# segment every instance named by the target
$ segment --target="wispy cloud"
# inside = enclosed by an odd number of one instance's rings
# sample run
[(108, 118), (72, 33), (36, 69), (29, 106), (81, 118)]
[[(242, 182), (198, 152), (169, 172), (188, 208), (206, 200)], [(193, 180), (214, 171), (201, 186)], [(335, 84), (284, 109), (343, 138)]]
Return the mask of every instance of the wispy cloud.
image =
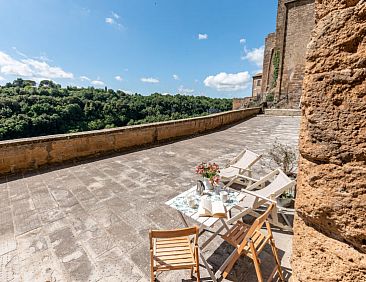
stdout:
[(19, 60), (13, 58), (9, 55), (1, 51), (0, 52), (0, 73), (11, 75), (15, 75), (33, 78), (40, 77), (47, 79), (62, 78), (71, 79), (75, 76), (70, 72), (65, 72), (62, 68), (55, 66), (51, 66), (46, 62), (28, 58)]
[(145, 83), (150, 83), (155, 84), (160, 82), (159, 79), (151, 77), (147, 77), (149, 78), (141, 78), (140, 80)]
[(264, 51), (264, 46), (262, 46), (260, 47), (245, 51), (244, 55), (242, 57), (243, 60), (247, 60), (255, 64), (259, 67), (262, 67), (263, 63)]
[(242, 56), (241, 57), (242, 60), (247, 60), (252, 63), (253, 63), (259, 67), (260, 68), (262, 68), (263, 64), (264, 50), (264, 46), (260, 46), (259, 48), (248, 49), (246, 45), (246, 41), (243, 37), (241, 40), (240, 38), (240, 43), (244, 45), (243, 52)]
[(0, 76), (0, 81), (4, 81), (6, 79), (4, 77)]
[(106, 19), (105, 17), (105, 22), (108, 24), (114, 24), (115, 22), (113, 18), (107, 17)]
[(90, 81), (90, 78), (86, 76), (81, 76), (79, 77), (81, 81)]
[(112, 11), (111, 14), (111, 16), (105, 18), (105, 23), (110, 24), (108, 25), (112, 25), (118, 28), (119, 29), (123, 29), (124, 27), (120, 21), (120, 15), (119, 15), (116, 13)]
[(102, 81), (98, 80), (95, 80), (91, 81), (91, 84), (95, 86), (103, 86), (106, 84)]
[(114, 77), (116, 78), (115, 79), (118, 81), (122, 81), (124, 79), (120, 76), (118, 75)]
[(117, 89), (125, 93), (130, 95), (133, 94), (134, 94), (134, 92), (129, 90)]
[(111, 13), (113, 18), (114, 17), (115, 19), (119, 19), (120, 17), (118, 14), (112, 11)]
[(239, 40), (240, 44), (245, 44), (246, 43), (246, 39), (244, 38), (242, 38)]
[(22, 57), (27, 58), (27, 55), (24, 53), (20, 51), (15, 47), (13, 45), (12, 49), (16, 52), (15, 53)]
[(198, 39), (201, 40), (207, 40), (208, 38), (208, 34), (203, 34), (199, 33), (198, 35)]
[(178, 91), (180, 94), (187, 95), (194, 93), (195, 90), (193, 89), (185, 88), (182, 84), (178, 89)]
[(241, 72), (232, 74), (224, 72), (219, 73), (219, 74), (208, 76), (204, 81), (205, 86), (215, 89), (218, 91), (236, 91), (241, 90), (246, 88), (250, 85), (251, 81), (251, 77), (249, 73), (247, 71), (245, 72)]
[(173, 74), (173, 76), (172, 76), (174, 80), (179, 80), (180, 79), (178, 75), (177, 74)]

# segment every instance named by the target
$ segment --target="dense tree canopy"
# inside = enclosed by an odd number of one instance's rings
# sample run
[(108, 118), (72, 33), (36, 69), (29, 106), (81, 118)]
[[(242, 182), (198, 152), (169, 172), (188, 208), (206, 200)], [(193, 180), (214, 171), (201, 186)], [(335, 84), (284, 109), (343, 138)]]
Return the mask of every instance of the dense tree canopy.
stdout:
[(216, 99), (202, 96), (168, 95), (163, 95), (156, 93), (149, 96), (143, 96), (138, 94), (130, 95), (118, 90), (106, 89), (68, 87), (64, 88), (52, 81), (42, 80), (37, 88), (35, 81), (18, 79), (12, 83), (8, 83), (4, 86), (0, 86), (0, 140), (54, 134), (100, 129), (162, 121), (205, 115), (211, 113), (230, 110), (232, 105), (231, 99)]

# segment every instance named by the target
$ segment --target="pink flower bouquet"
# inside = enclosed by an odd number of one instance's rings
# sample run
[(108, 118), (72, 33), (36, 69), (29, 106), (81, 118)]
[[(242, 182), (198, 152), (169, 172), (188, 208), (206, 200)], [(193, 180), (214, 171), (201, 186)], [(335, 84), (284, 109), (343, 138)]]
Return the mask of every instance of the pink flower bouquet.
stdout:
[(197, 166), (196, 167), (196, 173), (201, 175), (204, 178), (208, 178), (212, 185), (214, 184), (218, 184), (220, 181), (220, 176), (218, 175), (220, 171), (219, 167), (220, 166), (215, 163), (207, 163), (203, 162)]

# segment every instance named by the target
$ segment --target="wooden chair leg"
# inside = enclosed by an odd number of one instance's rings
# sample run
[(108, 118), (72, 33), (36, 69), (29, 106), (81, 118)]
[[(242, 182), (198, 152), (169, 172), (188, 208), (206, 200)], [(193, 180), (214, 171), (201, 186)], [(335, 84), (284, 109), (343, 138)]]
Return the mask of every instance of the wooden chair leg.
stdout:
[(255, 268), (258, 280), (258, 282), (263, 282), (263, 279), (261, 271), (260, 266), (259, 260), (255, 249), (254, 244), (251, 240), (250, 242), (250, 247), (252, 255)]
[(275, 245), (275, 243), (272, 237), (270, 240), (270, 243), (275, 260), (277, 267), (278, 273), (280, 277), (281, 281), (285, 281), (283, 275), (282, 269), (279, 259), (277, 249)]
[(195, 246), (195, 252), (196, 264), (196, 268), (197, 282), (200, 282), (200, 276), (199, 261), (198, 246)]
[(151, 282), (154, 282), (155, 281), (154, 266), (153, 250), (150, 250), (150, 264), (151, 278)]

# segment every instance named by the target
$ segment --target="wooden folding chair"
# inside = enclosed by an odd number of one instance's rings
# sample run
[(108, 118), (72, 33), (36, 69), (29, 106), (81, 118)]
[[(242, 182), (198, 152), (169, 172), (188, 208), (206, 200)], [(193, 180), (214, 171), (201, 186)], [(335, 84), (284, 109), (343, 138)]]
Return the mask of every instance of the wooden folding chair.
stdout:
[[(198, 246), (198, 239), (199, 229), (196, 225), (195, 227), (172, 230), (151, 230), (149, 234), (150, 240), (150, 252), (151, 274), (151, 281), (155, 281), (155, 272), (162, 271), (189, 269), (191, 270), (191, 275), (192, 277), (195, 270), (197, 277), (197, 281), (200, 281)], [(194, 236), (193, 245), (192, 245), (190, 236)]]
[[(265, 212), (259, 217), (255, 221), (251, 226), (239, 221), (222, 236), (223, 239), (236, 248), (236, 249), (229, 257), (220, 268), (223, 277), (226, 278), (236, 262), (241, 256), (247, 256), (253, 260), (257, 276), (259, 282), (263, 282), (263, 279), (260, 267), (260, 262), (259, 255), (268, 242), (270, 244), (276, 264), (276, 268), (272, 272), (270, 279), (272, 279), (277, 269), (277, 271), (281, 281), (284, 281), (282, 270), (278, 256), (270, 225), (267, 219), (275, 205), (276, 204), (271, 204)], [(267, 234), (262, 233), (261, 229), (265, 222), (266, 226)]]

